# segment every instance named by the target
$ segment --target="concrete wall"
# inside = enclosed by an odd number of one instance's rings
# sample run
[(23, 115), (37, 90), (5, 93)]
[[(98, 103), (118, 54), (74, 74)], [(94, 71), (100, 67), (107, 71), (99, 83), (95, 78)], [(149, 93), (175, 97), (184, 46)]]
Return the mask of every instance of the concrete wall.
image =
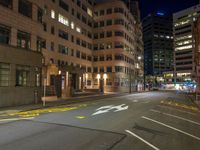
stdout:
[[(37, 90), (38, 92), (38, 98), (37, 96), (38, 102), (41, 98), (41, 87), (35, 87), (35, 67), (42, 68), (42, 54), (40, 53), (29, 50), (22, 49), (6, 45), (0, 45), (0, 62), (2, 63), (6, 63), (10, 64), (9, 87), (0, 87), (0, 107), (9, 106), (14, 106), (18, 105), (34, 103), (35, 101), (34, 91)], [(25, 87), (20, 87), (16, 86), (16, 65), (25, 65), (30, 67), (29, 80), (28, 85)]]
[[(31, 104), (39, 102), (41, 99), (41, 88), (31, 87), (0, 87), (0, 107), (10, 106), (14, 106), (27, 104)], [(38, 92), (37, 98), (35, 97), (34, 92), (36, 89)]]

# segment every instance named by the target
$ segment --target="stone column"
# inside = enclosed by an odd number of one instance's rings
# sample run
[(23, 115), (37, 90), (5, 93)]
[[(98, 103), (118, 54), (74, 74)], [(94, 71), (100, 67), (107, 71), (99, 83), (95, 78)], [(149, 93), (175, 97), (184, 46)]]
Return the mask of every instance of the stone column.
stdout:
[(13, 46), (17, 46), (17, 29), (13, 28), (11, 28), (11, 33), (10, 40), (10, 44)]

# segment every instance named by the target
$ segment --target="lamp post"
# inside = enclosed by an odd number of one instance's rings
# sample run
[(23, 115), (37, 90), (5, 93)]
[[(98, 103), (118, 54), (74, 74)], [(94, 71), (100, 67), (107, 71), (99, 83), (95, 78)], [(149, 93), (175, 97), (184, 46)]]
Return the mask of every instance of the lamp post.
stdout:
[(44, 94), (43, 103), (43, 107), (45, 107), (46, 103), (46, 88), (47, 82), (47, 78), (45, 76), (44, 81)]

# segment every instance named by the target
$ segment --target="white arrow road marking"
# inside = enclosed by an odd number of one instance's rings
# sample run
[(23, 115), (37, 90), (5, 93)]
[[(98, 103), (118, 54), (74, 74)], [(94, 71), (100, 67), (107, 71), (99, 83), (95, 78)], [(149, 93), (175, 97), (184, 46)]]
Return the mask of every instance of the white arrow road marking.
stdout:
[(112, 111), (110, 110), (115, 110), (112, 112), (117, 112), (122, 111), (128, 109), (129, 106), (126, 106), (126, 104), (123, 104), (115, 106), (113, 105), (103, 106), (95, 110), (98, 112), (93, 113), (92, 116), (105, 113)]
[(113, 105), (107, 105), (109, 106), (104, 106), (97, 109), (95, 110), (107, 109), (113, 107)]
[[(116, 112), (128, 109), (129, 106), (125, 106), (125, 104), (120, 105), (113, 108), (118, 110), (113, 111)], [(126, 107), (121, 107), (124, 106)]]

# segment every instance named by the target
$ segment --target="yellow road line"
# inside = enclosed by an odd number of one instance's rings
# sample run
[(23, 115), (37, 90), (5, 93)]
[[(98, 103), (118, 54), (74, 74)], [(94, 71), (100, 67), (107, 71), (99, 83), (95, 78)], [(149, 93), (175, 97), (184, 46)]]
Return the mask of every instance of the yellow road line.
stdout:
[(77, 119), (83, 119), (87, 117), (84, 116), (76, 116)]
[(88, 105), (84, 104), (80, 104), (80, 105), (69, 107), (70, 106), (66, 107), (57, 107), (45, 108), (33, 110), (27, 111), (25, 111), (13, 113), (4, 114), (0, 115), (1, 117), (12, 116), (28, 117), (32, 117), (39, 116), (41, 114), (47, 113), (62, 112), (73, 110), (75, 110), (82, 107), (86, 107)]
[(186, 109), (198, 112), (199, 110), (199, 108), (198, 107), (186, 105), (184, 104), (171, 101), (161, 101), (160, 103), (162, 104), (169, 105), (177, 107)]

